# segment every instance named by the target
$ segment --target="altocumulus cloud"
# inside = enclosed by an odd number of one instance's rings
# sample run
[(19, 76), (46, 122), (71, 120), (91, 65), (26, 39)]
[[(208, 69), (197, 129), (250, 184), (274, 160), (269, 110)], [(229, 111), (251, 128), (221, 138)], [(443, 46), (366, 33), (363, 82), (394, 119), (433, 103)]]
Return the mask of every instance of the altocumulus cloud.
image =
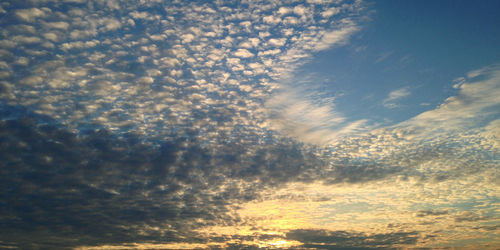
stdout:
[[(184, 135), (171, 135), (174, 139), (155, 144), (144, 142), (138, 134), (128, 133), (119, 137), (104, 129), (77, 134), (55, 125), (51, 125), (51, 118), (30, 114), (25, 110), (17, 110), (16, 114), (24, 114), (14, 119), (5, 120), (0, 123), (2, 167), (1, 171), (2, 223), (2, 243), (22, 247), (55, 247), (136, 242), (176, 242), (205, 243), (209, 240), (198, 235), (194, 230), (204, 226), (217, 224), (238, 225), (242, 221), (232, 210), (241, 203), (258, 199), (260, 190), (280, 186), (289, 182), (309, 182), (323, 178), (317, 174), (327, 163), (310, 152), (302, 145), (289, 140), (281, 141), (277, 138), (271, 144), (239, 143), (222, 145), (216, 150), (200, 146), (201, 142)], [(372, 174), (375, 168), (362, 166), (342, 167), (330, 172), (326, 177), (337, 182), (359, 182), (383, 177), (384, 173)]]
[[(490, 67), (471, 72), (458, 88), (459, 93), (437, 108), (395, 126), (370, 130), (364, 127), (365, 120), (350, 122), (328, 102), (322, 103), (300, 96), (301, 88), (285, 81), (318, 51), (347, 44), (352, 35), (361, 30), (360, 20), (367, 14), (362, 1), (335, 3), (327, 1), (284, 2), (250, 1), (233, 2), (117, 1), (68, 1), (11, 1), (0, 4), (0, 119), (0, 246), (24, 248), (63, 248), (89, 246), (153, 247), (165, 244), (165, 248), (178, 246), (235, 248), (280, 246), (281, 242), (288, 242), (290, 247), (331, 248), (390, 248), (425, 245), (432, 238), (448, 239), (442, 228), (425, 228), (428, 217), (464, 227), (496, 233), (497, 204), (492, 198), (498, 189), (498, 122), (494, 108), (499, 106), (498, 67)], [(298, 184), (316, 188), (320, 186), (346, 194), (345, 204), (361, 211), (365, 218), (348, 215), (367, 231), (338, 224), (342, 229), (325, 229), (299, 225), (294, 228), (267, 228), (260, 223), (267, 216), (249, 217), (241, 213), (245, 205), (266, 202), (271, 192), (278, 199), (307, 200), (312, 191), (305, 191), (299, 195), (281, 195), (281, 191)], [(325, 190), (315, 196), (316, 210), (298, 209), (296, 213), (317, 214), (323, 218), (343, 220), (342, 210), (333, 216), (324, 210), (341, 202)], [(374, 187), (391, 193), (377, 202), (363, 196), (374, 191)], [(388, 95), (389, 103), (410, 95), (404, 88)], [(484, 210), (463, 211), (463, 203), (480, 202)], [(438, 208), (422, 206), (419, 202), (434, 203), (441, 194), (447, 197)], [(392, 224), (380, 215), (379, 203), (389, 207), (384, 211), (393, 216)], [(233, 232), (205, 232), (207, 228), (236, 228)], [(464, 190), (475, 195), (471, 198), (454, 190)], [(371, 214), (360, 208), (359, 204), (370, 206)]]

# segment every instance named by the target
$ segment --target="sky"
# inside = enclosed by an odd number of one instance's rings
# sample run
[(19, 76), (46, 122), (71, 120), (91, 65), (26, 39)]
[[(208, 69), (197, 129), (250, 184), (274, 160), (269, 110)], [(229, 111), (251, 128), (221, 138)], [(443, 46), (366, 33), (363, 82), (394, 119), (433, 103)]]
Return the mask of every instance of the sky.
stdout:
[(498, 249), (500, 245), (500, 32), (500, 1), (394, 1), (328, 0), (282, 1), (42, 0), (8, 1), (0, 2), (0, 248), (41, 249), (458, 249)]

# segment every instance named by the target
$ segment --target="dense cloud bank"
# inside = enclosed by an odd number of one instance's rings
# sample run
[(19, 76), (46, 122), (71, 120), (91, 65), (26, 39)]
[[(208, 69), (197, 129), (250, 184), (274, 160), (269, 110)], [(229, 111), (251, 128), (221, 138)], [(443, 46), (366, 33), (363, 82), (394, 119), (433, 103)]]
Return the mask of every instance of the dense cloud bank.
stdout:
[[(256, 192), (265, 187), (277, 185), (293, 180), (306, 180), (308, 163), (317, 166), (311, 155), (302, 154), (296, 145), (281, 145), (265, 146), (248, 156), (248, 149), (229, 145), (214, 153), (187, 138), (180, 138), (157, 145), (148, 144), (133, 135), (126, 135), (120, 138), (105, 130), (94, 131), (84, 135), (77, 135), (64, 129), (49, 125), (37, 124), (34, 119), (26, 117), (18, 120), (1, 121), (1, 177), (2, 241), (13, 242), (30, 242), (37, 244), (52, 242), (57, 238), (65, 239), (57, 243), (71, 245), (86, 244), (151, 241), (178, 241), (187, 237), (189, 242), (196, 241), (196, 235), (189, 235), (190, 230), (206, 224), (221, 223), (237, 223), (238, 219), (228, 213), (228, 206), (257, 198)], [(198, 226), (195, 219), (202, 219)]]
[(397, 245), (415, 244), (419, 236), (417, 232), (403, 232), (387, 234), (364, 235), (364, 234), (341, 231), (313, 230), (304, 230), (300, 229), (298, 230), (292, 230), (286, 234), (286, 238), (299, 241), (305, 244), (301, 247), (320, 249), (364, 249), (387, 248), (391, 248)]
[(232, 211), (238, 204), (259, 199), (259, 192), (265, 189), (279, 187), (291, 182), (307, 182), (323, 179), (330, 183), (351, 182), (362, 182), (382, 178), (388, 170), (374, 166), (340, 166), (328, 171), (326, 161), (315, 155), (303, 145), (290, 140), (261, 145), (226, 144), (217, 149), (202, 147), (200, 143), (187, 137), (180, 136), (172, 140), (155, 143), (142, 141), (137, 135), (129, 134), (118, 136), (104, 129), (77, 135), (60, 126), (41, 123), (30, 117), (0, 121), (1, 138), (1, 187), (2, 241), (29, 246), (57, 244), (73, 246), (106, 243), (143, 242), (206, 242), (191, 230), (204, 226), (217, 224), (236, 225), (243, 222)]
[[(135, 133), (117, 135), (104, 129), (75, 134), (47, 117), (31, 115), (25, 113), (14, 119), (0, 121), (0, 157), (2, 161), (0, 171), (1, 198), (2, 244), (23, 247), (55, 247), (146, 242), (153, 243), (178, 242), (201, 243), (223, 241), (240, 237), (234, 234), (231, 238), (207, 238), (195, 231), (200, 227), (218, 225), (233, 226), (246, 224), (234, 211), (240, 204), (261, 199), (260, 191), (282, 187), (288, 183), (322, 181), (326, 184), (365, 183), (391, 177), (397, 174), (425, 178), (425, 173), (416, 174), (412, 169), (357, 162), (353, 159), (337, 157), (335, 160), (324, 158), (330, 154), (318, 155), (318, 149), (289, 140), (275, 138), (273, 143), (263, 144), (253, 143), (223, 144), (216, 148), (203, 146), (199, 141), (183, 135), (172, 136), (168, 141), (145, 141)], [(406, 233), (391, 235), (366, 235), (344, 232), (297, 230), (286, 233), (286, 239), (302, 242), (305, 247), (371, 247), (414, 243), (416, 233)], [(418, 217), (444, 215), (449, 212), (435, 211), (420, 211)], [(5, 106), (5, 110), (11, 109), (10, 118), (21, 111)], [(432, 155), (425, 154), (420, 157), (432, 159)], [(440, 171), (441, 176), (447, 172)]]

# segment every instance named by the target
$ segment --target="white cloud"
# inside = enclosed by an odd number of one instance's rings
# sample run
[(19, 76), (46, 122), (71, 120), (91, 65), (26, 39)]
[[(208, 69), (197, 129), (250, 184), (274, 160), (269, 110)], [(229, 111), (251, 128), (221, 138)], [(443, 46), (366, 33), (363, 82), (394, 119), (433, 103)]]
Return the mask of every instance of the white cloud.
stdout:
[(389, 52), (382, 53), (382, 54), (378, 56), (378, 57), (375, 61), (375, 63), (379, 63), (384, 61), (388, 58), (394, 53), (393, 51), (389, 51)]
[(332, 7), (322, 12), (321, 14), (323, 18), (328, 18), (334, 15), (339, 13), (340, 11), (340, 9), (335, 7)]
[(259, 45), (260, 41), (260, 39), (258, 38), (249, 38), (248, 41), (255, 47)]
[[(269, 114), (269, 121), (266, 125), (273, 129), (278, 131), (287, 136), (292, 137), (300, 141), (317, 145), (326, 145), (338, 140), (351, 133), (366, 130), (364, 127), (366, 121), (362, 120), (347, 122), (345, 116), (334, 109), (334, 105), (331, 100), (324, 103), (317, 102), (310, 90), (305, 89), (301, 87), (289, 87), (286, 89), (281, 89), (280, 93), (273, 96), (266, 104)], [(305, 96), (306, 92), (309, 97)]]
[(285, 44), (287, 40), (288, 39), (284, 38), (278, 39), (272, 38), (268, 40), (268, 43), (274, 46), (278, 46), (279, 47), (285, 45)]
[[(427, 132), (435, 131), (440, 129), (449, 130), (461, 129), (476, 126), (496, 113), (496, 109), (500, 104), (500, 69), (497, 67), (489, 67), (469, 72), (467, 76), (473, 78), (457, 87), (460, 89), (458, 95), (447, 98), (444, 103), (435, 109), (423, 113), (408, 121), (407, 124), (423, 128)], [(475, 79), (479, 76), (483, 77)]]
[(10, 40), (0, 40), (0, 46), (3, 48), (9, 49), (10, 48), (15, 48), (13, 47), (17, 46), (17, 42)]
[(149, 76), (145, 76), (143, 77), (139, 77), (141, 78), (137, 79), (137, 83), (141, 85), (149, 85), (153, 83), (154, 81), (155, 80), (151, 77)]
[(30, 36), (32, 37), (24, 36), (18, 35), (20, 36), (14, 36), (12, 37), (12, 41), (19, 43), (27, 44), (40, 43), (43, 41), (38, 37), (36, 37)]
[(250, 49), (254, 47), (249, 41), (245, 41), (241, 43), (240, 42), (239, 47), (247, 49)]
[(486, 142), (483, 144), (489, 145), (494, 148), (498, 150), (500, 150), (500, 119), (499, 119), (491, 121), (483, 130), (482, 135)]
[(181, 38), (184, 44), (185, 43), (189, 43), (193, 41), (195, 37), (193, 34), (185, 34), (181, 36)]
[(5, 79), (10, 78), (12, 74), (10, 72), (6, 71), (0, 71), (0, 79)]
[(387, 97), (383, 100), (383, 105), (388, 108), (395, 108), (399, 105), (394, 102), (397, 101), (401, 99), (410, 95), (411, 93), (407, 86), (390, 92)]
[(70, 86), (69, 82), (58, 79), (55, 79), (50, 81), (49, 80), (48, 85), (52, 88), (65, 88), (70, 87)]
[(29, 60), (27, 57), (19, 57), (15, 62), (15, 64), (19, 65), (26, 66), (28, 65), (30, 61)]
[(307, 3), (314, 4), (324, 4), (329, 2), (329, 0), (307, 0)]
[(240, 58), (228, 58), (225, 60), (229, 63), (227, 64), (234, 65), (240, 64)]
[(26, 77), (22, 79), (21, 79), (19, 83), (25, 85), (32, 86), (37, 85), (43, 82), (43, 78), (39, 76), (28, 76), (30, 77)]
[(273, 50), (260, 51), (258, 54), (258, 56), (276, 55), (281, 53), (281, 50), (279, 49), (271, 49)]
[(180, 61), (178, 59), (169, 57), (164, 57), (159, 60), (163, 63), (161, 64), (163, 64), (168, 67), (174, 67), (180, 65)]
[(121, 28), (122, 25), (120, 21), (114, 18), (104, 18), (100, 20), (99, 21), (99, 22), (102, 26), (101, 30), (104, 31), (112, 31)]
[(462, 84), (464, 84), (466, 81), (465, 77), (460, 77), (455, 79), (452, 81), (456, 84), (453, 85), (453, 88), (458, 89), (460, 89)]
[(202, 35), (205, 35), (207, 37), (216, 37), (217, 35), (215, 32), (211, 31), (209, 32), (207, 32)]
[(281, 15), (284, 15), (288, 14), (292, 12), (292, 9), (288, 7), (280, 7), (277, 12), (277, 13)]
[(246, 49), (238, 49), (237, 51), (233, 53), (235, 56), (243, 58), (247, 58), (254, 57), (254, 54), (249, 51)]
[(271, 16), (267, 16), (263, 17), (263, 21), (266, 23), (271, 24), (279, 24), (277, 23), (281, 22), (281, 18), (279, 17), (274, 16), (270, 15)]
[(135, 19), (153, 20), (156, 18), (148, 12), (144, 12), (134, 11), (129, 14), (129, 15), (133, 17)]
[(308, 8), (307, 8), (302, 5), (297, 5), (299, 6), (295, 6), (293, 10), (294, 13), (300, 16), (304, 16), (308, 12)]
[(43, 24), (46, 26), (46, 27), (56, 29), (60, 29), (65, 30), (69, 28), (69, 23), (61, 21), (57, 22), (47, 22)]
[(259, 32), (259, 36), (260, 38), (264, 38), (269, 36), (272, 34), (267, 31), (264, 32)]
[(170, 71), (170, 75), (177, 78), (181, 77), (183, 75), (183, 71), (181, 70), (174, 70), (176, 69)]
[(0, 69), (12, 70), (11, 69), (11, 67), (4, 61), (0, 61)]
[(359, 30), (359, 27), (351, 23), (339, 29), (331, 31), (328, 31), (323, 34), (321, 38), (314, 46), (314, 50), (318, 51), (330, 48), (331, 46), (344, 44), (353, 34)]
[[(164, 3), (158, 8), (166, 8), (168, 13), (184, 13), (175, 17), (171, 15), (163, 16), (146, 11), (130, 11), (126, 5), (121, 6), (128, 16), (117, 19), (115, 11), (117, 2), (101, 2), (92, 9), (86, 5), (70, 9), (66, 16), (56, 12), (47, 20), (40, 20), (40, 24), (32, 24), (37, 29), (39, 25), (46, 29), (37, 47), (40, 54), (58, 53), (63, 65), (67, 59), (78, 64), (73, 68), (62, 69), (38, 67), (40, 78), (24, 79), (18, 82), (25, 88), (46, 82), (50, 89), (43, 93), (48, 96), (59, 96), (69, 104), (50, 106), (51, 114), (66, 114), (68, 124), (75, 125), (88, 122), (84, 117), (92, 112), (93, 121), (105, 123), (107, 127), (113, 128), (113, 120), (105, 115), (106, 103), (113, 103), (113, 107), (132, 107), (119, 110), (128, 116), (137, 129), (152, 136), (156, 132), (152, 123), (146, 117), (158, 116), (151, 104), (168, 107), (175, 120), (160, 118), (165, 123), (185, 124), (194, 118), (189, 114), (195, 110), (207, 113), (214, 101), (192, 102), (183, 99), (179, 95), (196, 97), (200, 94), (211, 93), (221, 96), (217, 103), (242, 103), (242, 99), (249, 98), (241, 109), (238, 121), (254, 130), (267, 129), (259, 127), (266, 117), (262, 103), (280, 86), (275, 81), (287, 77), (283, 72), (292, 71), (305, 59), (310, 57), (316, 47), (321, 49), (320, 41), (331, 44), (338, 42), (329, 40), (325, 33), (348, 27), (338, 14), (339, 21), (329, 25), (316, 24), (311, 14), (316, 11), (315, 16), (321, 15), (319, 11), (338, 4), (326, 3), (316, 9), (308, 5), (251, 3), (243, 9), (231, 9), (219, 1), (209, 5)], [(17, 12), (19, 20), (34, 20), (47, 14), (49, 10), (35, 8)], [(34, 99), (38, 99), (35, 92), (21, 91), (13, 91), (21, 104), (32, 105)], [(73, 113), (66, 109), (74, 106), (79, 99), (85, 99), (88, 105), (97, 109)], [(325, 106), (309, 103), (310, 107), (319, 112), (303, 113), (304, 117), (323, 119), (319, 115)], [(140, 23), (148, 28), (143, 33), (132, 28)], [(149, 9), (155, 6), (157, 2), (140, 2)], [(64, 53), (55, 52), (56, 47), (64, 51), (73, 59), (66, 58)], [(309, 122), (310, 129), (318, 131), (322, 129)], [(13, 49), (21, 39), (17, 42), (7, 41)], [(71, 74), (79, 71), (78, 67), (85, 68), (82, 74)], [(32, 59), (29, 65), (39, 64), (37, 59)], [(313, 132), (309, 131), (303, 136), (312, 138)], [(274, 24), (282, 25), (277, 33)], [(118, 37), (113, 35), (124, 26)], [(349, 124), (343, 124), (335, 129), (339, 130)], [(297, 28), (289, 28), (293, 23)], [(36, 110), (43, 112), (42, 106)], [(297, 105), (295, 110), (302, 110)]]
[(37, 18), (46, 16), (46, 13), (42, 10), (38, 8), (30, 8), (32, 9), (28, 9), (16, 10), (15, 13), (18, 18), (24, 21), (31, 22), (32, 22)]
[(104, 80), (100, 80), (98, 81), (93, 83), (89, 85), (89, 87), (92, 91), (95, 94), (101, 96), (106, 96), (111, 97), (110, 93), (115, 93), (121, 89), (121, 86), (110, 81)]
[(97, 31), (93, 29), (88, 29), (90, 30), (72, 30), (70, 33), (70, 37), (75, 40), (83, 39), (86, 38), (97, 35)]
[(92, 40), (90, 41), (86, 41), (84, 42), (80, 41), (65, 43), (61, 44), (61, 49), (63, 50), (82, 49), (87, 48), (91, 48), (96, 46), (100, 43), (99, 42), (98, 40)]
[(300, 22), (298, 18), (292, 16), (288, 16), (284, 18), (283, 23), (289, 25), (295, 25), (300, 23), (298, 22)]
[(246, 92), (249, 92), (253, 90), (252, 86), (248, 85), (241, 85), (240, 84), (239, 89)]
[(36, 31), (35, 27), (31, 25), (20, 24), (18, 25), (12, 25), (11, 27), (14, 32), (15, 30), (15, 33), (24, 33), (35, 34), (36, 32)]

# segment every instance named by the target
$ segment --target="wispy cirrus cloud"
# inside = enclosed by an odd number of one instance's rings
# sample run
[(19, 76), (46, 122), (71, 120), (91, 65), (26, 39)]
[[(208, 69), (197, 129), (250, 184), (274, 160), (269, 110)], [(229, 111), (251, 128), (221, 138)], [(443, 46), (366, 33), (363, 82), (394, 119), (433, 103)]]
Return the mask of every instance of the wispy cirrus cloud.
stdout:
[(395, 108), (400, 106), (396, 103), (396, 102), (403, 98), (408, 96), (412, 94), (411, 93), (408, 87), (404, 87), (390, 92), (387, 97), (383, 100), (382, 104), (387, 108)]
[(496, 109), (500, 104), (500, 99), (498, 95), (500, 92), (500, 71), (497, 65), (487, 67), (469, 72), (468, 77), (466, 81), (461, 81), (460, 85), (455, 85), (459, 90), (457, 95), (449, 97), (438, 108), (423, 113), (401, 124), (426, 129), (426, 133), (443, 131), (464, 130), (484, 125), (495, 120)]

